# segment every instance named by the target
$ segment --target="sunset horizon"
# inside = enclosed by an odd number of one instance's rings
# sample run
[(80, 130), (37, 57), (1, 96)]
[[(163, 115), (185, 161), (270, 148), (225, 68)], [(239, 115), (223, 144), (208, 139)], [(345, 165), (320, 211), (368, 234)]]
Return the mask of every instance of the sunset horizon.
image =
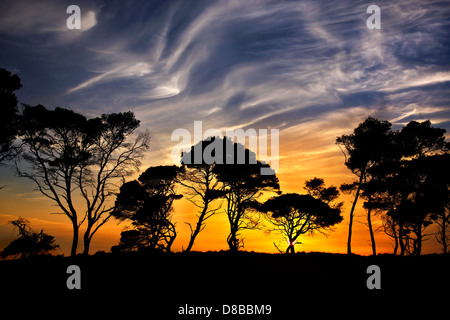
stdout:
[[(70, 255), (71, 235), (71, 227), (67, 218), (52, 201), (42, 196), (32, 183), (16, 177), (12, 177), (13, 181), (0, 191), (3, 199), (0, 203), (0, 228), (2, 236), (0, 244), (0, 249), (4, 248), (8, 243), (17, 237), (17, 233), (9, 222), (20, 217), (30, 220), (30, 226), (36, 230), (42, 230), (55, 236), (56, 242), (60, 247), (52, 253), (57, 254)], [(340, 158), (341, 162), (334, 162), (331, 167), (315, 169), (313, 174), (307, 174), (311, 167), (317, 166), (315, 157), (310, 161), (309, 166), (302, 165), (298, 168), (294, 168), (283, 165), (284, 153), (280, 151), (280, 168), (276, 175), (280, 181), (280, 188), (283, 193), (293, 193), (306, 194), (304, 187), (304, 181), (317, 177), (323, 178), (328, 186), (333, 185), (338, 187), (343, 183), (349, 183), (357, 180), (354, 176), (344, 165), (345, 158), (338, 146), (331, 140), (330, 147), (337, 149), (326, 154), (332, 154), (331, 159)], [(325, 252), (346, 254), (348, 231), (348, 216), (354, 197), (348, 194), (341, 194), (338, 200), (344, 202), (342, 213), (344, 221), (325, 234), (304, 235), (299, 238), (300, 243), (296, 247), (297, 252)], [(201, 252), (228, 250), (226, 239), (229, 229), (225, 209), (226, 205), (222, 205), (221, 210), (207, 221), (206, 227), (199, 235), (192, 250)], [(178, 234), (173, 246), (173, 252), (182, 252), (188, 244), (190, 231), (187, 222), (196, 223), (195, 213), (200, 210), (184, 198), (175, 203), (172, 215), (177, 227)], [(243, 230), (242, 235), (246, 244), (242, 251), (253, 251), (269, 253), (280, 253), (274, 244), (283, 246), (284, 238), (275, 232), (266, 234), (264, 227), (260, 230)], [(98, 232), (94, 237), (91, 254), (101, 251), (109, 252), (112, 246), (117, 245), (122, 231), (132, 228), (130, 222), (120, 222), (112, 217)], [(353, 253), (361, 255), (371, 255), (372, 251), (365, 213), (362, 207), (364, 200), (357, 202), (356, 223), (353, 228), (354, 236), (352, 243)], [(380, 216), (374, 216), (373, 221), (376, 230), (377, 252), (381, 254), (393, 254), (393, 242), (383, 231)], [(423, 254), (441, 253), (442, 249), (434, 237), (424, 242)], [(133, 174), (127, 181), (131, 181), (152, 165), (172, 165), (169, 154), (166, 161), (162, 163), (142, 164), (140, 171)], [(82, 253), (82, 236), (78, 242), (78, 253)], [(263, 226), (269, 227), (270, 223), (267, 219), (263, 219)], [(270, 198), (276, 194), (268, 192), (263, 198)], [(17, 201), (18, 196), (26, 198), (27, 202)], [(291, 173), (296, 171), (305, 173), (300, 176)], [(183, 186), (178, 186), (178, 192), (183, 193)], [(432, 231), (436, 226), (430, 226), (427, 232)], [(86, 229), (81, 225), (80, 234)], [(22, 192), (16, 192), (19, 185)], [(6, 214), (12, 211), (19, 214)], [(284, 150), (283, 145), (280, 145), (280, 150)], [(218, 203), (225, 201), (217, 199)], [(8, 168), (2, 167), (3, 172)], [(35, 210), (38, 205), (40, 210)]]

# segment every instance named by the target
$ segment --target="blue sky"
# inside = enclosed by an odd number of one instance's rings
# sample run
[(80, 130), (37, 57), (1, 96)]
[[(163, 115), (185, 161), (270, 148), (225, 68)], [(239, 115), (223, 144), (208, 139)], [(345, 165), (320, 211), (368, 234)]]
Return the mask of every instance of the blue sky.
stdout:
[[(90, 116), (132, 110), (141, 121), (141, 128), (150, 130), (152, 138), (147, 164), (170, 163), (170, 151), (176, 143), (170, 141), (171, 133), (178, 128), (192, 129), (194, 121), (203, 120), (203, 128), (253, 128), (257, 129), (276, 128), (280, 130), (281, 159), (280, 170), (302, 176), (311, 175), (311, 163), (316, 164), (317, 175), (338, 178), (346, 171), (340, 151), (334, 143), (336, 136), (349, 132), (369, 115), (391, 121), (396, 129), (412, 120), (431, 120), (433, 125), (450, 130), (450, 1), (264, 1), (216, 1), (3, 1), (0, 5), (0, 66), (18, 74), (24, 86), (17, 94), (21, 103), (42, 104), (49, 108), (66, 107)], [(381, 30), (370, 30), (366, 27), (367, 7), (376, 3), (381, 9)], [(79, 5), (82, 17), (81, 30), (68, 30), (66, 8), (72, 4)], [(20, 187), (12, 182), (10, 192)], [(333, 162), (336, 166), (324, 163), (325, 158)], [(3, 177), (12, 176), (2, 168)]]
[(340, 113), (339, 121), (329, 124), (342, 127), (345, 120), (352, 129), (355, 114), (372, 114), (401, 125), (412, 119), (430, 119), (441, 127), (449, 128), (450, 114), (448, 105), (450, 76), (449, 33), (450, 1), (380, 1), (376, 3), (381, 9), (381, 30), (369, 30), (366, 26), (368, 1), (119, 1), (77, 2), (82, 14), (82, 30), (66, 29), (66, 7), (73, 2), (59, 1), (16, 1), (2, 3), (0, 13), (0, 59), (2, 66), (19, 74), (24, 85), (18, 94), (21, 102), (33, 104), (41, 103), (50, 108), (62, 106), (90, 115), (127, 110), (133, 110), (141, 120), (143, 127), (149, 127), (155, 135), (166, 137), (176, 128), (191, 126), (194, 120), (203, 120), (206, 126), (220, 128), (236, 126), (260, 128), (275, 127), (282, 130), (335, 113)]

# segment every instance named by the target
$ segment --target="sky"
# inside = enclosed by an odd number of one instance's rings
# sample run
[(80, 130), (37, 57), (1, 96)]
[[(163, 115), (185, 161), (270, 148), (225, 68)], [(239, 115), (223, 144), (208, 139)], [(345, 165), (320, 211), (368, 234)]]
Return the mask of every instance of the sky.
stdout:
[[(152, 165), (172, 164), (171, 151), (177, 143), (171, 140), (172, 132), (181, 127), (193, 132), (194, 121), (202, 121), (203, 129), (216, 128), (224, 132), (229, 128), (279, 129), (279, 178), (282, 191), (302, 193), (305, 179), (324, 177), (326, 185), (348, 183), (355, 178), (344, 164), (344, 156), (335, 142), (337, 136), (349, 133), (369, 115), (390, 121), (397, 130), (410, 121), (430, 120), (434, 126), (450, 130), (450, 35), (450, 1), (267, 1), (224, 1), (170, 0), (166, 1), (6, 1), (0, 3), (0, 66), (20, 76), (24, 87), (16, 93), (20, 102), (33, 105), (42, 104), (48, 108), (65, 107), (90, 117), (131, 110), (141, 122), (140, 131), (147, 129), (151, 132), (150, 148), (143, 162), (142, 171)], [(17, 236), (8, 221), (20, 216), (29, 219), (32, 227), (54, 235), (60, 247), (56, 253), (69, 254), (72, 228), (66, 216), (52, 214), (58, 209), (37, 191), (31, 182), (15, 177), (7, 165), (0, 168), (0, 182), (7, 187), (0, 190), (0, 250)], [(343, 221), (329, 236), (303, 237), (295, 250), (308, 251), (345, 252), (351, 197), (344, 196)], [(194, 250), (226, 250), (227, 223), (225, 213), (212, 217), (196, 242)], [(179, 251), (188, 244), (189, 227), (183, 222), (194, 222), (194, 209), (186, 200), (179, 200), (175, 207), (174, 216), (179, 233), (173, 248)], [(118, 243), (121, 231), (127, 225), (111, 220), (94, 237), (91, 251), (106, 250)], [(253, 230), (245, 233), (245, 250), (277, 252), (273, 245), (280, 237)], [(369, 233), (362, 216), (365, 212), (358, 206), (353, 242), (353, 252), (361, 254), (370, 254)], [(81, 9), (81, 30), (68, 29), (66, 8), (74, 3)], [(368, 5), (377, 4), (381, 11), (381, 29), (370, 29), (366, 26)], [(376, 234), (379, 252), (393, 252), (390, 241), (380, 229)], [(440, 248), (431, 234), (424, 244), (424, 253), (438, 252)], [(374, 225), (382, 226), (378, 217)]]

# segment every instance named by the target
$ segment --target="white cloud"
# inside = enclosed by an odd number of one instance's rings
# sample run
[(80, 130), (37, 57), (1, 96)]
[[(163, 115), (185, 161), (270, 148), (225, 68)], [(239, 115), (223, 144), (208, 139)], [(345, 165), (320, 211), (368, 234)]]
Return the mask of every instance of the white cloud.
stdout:
[(3, 2), (0, 6), (0, 32), (17, 36), (27, 36), (35, 34), (44, 34), (48, 33), (55, 34), (57, 42), (70, 40), (78, 37), (84, 32), (94, 27), (97, 23), (97, 9), (93, 7), (91, 3), (84, 3), (81, 6), (81, 30), (70, 30), (67, 28), (66, 21), (69, 16), (66, 12), (67, 5), (60, 1), (52, 1), (19, 1)]
[(96, 13), (93, 11), (88, 11), (84, 16), (82, 13), (81, 22), (82, 31), (86, 31), (92, 28), (97, 24)]
[[(208, 2), (204, 7), (189, 11), (190, 7), (178, 3), (149, 20), (133, 11), (124, 13), (137, 16), (132, 26), (123, 25), (123, 29), (116, 35), (96, 34), (96, 30), (107, 30), (105, 24), (100, 28), (93, 28), (97, 23), (111, 23), (115, 27), (113, 14), (108, 21), (97, 21), (99, 11), (84, 10), (85, 25), (92, 30), (92, 38), (87, 46), (93, 54), (81, 68), (85, 73), (82, 78), (65, 92), (70, 103), (76, 99), (81, 109), (96, 105), (106, 105), (113, 110), (126, 107), (132, 109), (142, 121), (142, 127), (152, 127), (156, 152), (165, 153), (171, 130), (192, 124), (194, 120), (204, 120), (205, 126), (223, 129), (250, 126), (295, 126), (296, 121), (305, 125), (305, 119), (325, 117), (329, 121), (335, 121), (326, 114), (336, 108), (344, 109), (342, 98), (358, 94), (372, 93), (387, 97), (385, 103), (370, 101), (371, 105), (357, 109), (359, 118), (371, 111), (399, 121), (409, 116), (423, 116), (429, 109), (401, 109), (416, 99), (417, 105), (432, 107), (432, 103), (420, 92), (400, 97), (397, 91), (450, 80), (450, 73), (444, 70), (436, 71), (436, 66), (424, 64), (417, 66), (404, 63), (398, 53), (400, 39), (407, 39), (400, 51), (411, 57), (410, 51), (425, 44), (436, 46), (433, 35), (424, 28), (413, 37), (403, 35), (404, 22), (392, 17), (392, 13), (401, 13), (400, 17), (415, 26), (423, 25), (419, 17), (429, 22), (431, 9), (424, 7), (417, 11), (410, 8), (405, 9), (403, 2), (395, 2), (381, 8), (388, 13), (382, 16), (382, 30), (367, 30), (366, 23), (366, 3), (346, 1), (319, 6), (316, 1), (286, 2), (254, 1), (250, 4), (237, 1)], [(344, 123), (346, 117), (331, 113)], [(354, 123), (349, 122), (345, 125), (349, 127)], [(180, 8), (190, 12), (179, 12)]]
[(443, 72), (438, 72), (430, 74), (426, 73), (422, 74), (416, 70), (406, 70), (391, 81), (392, 85), (388, 87), (382, 88), (379, 90), (382, 91), (389, 92), (401, 90), (403, 89), (434, 84), (450, 81), (450, 72), (447, 71)]
[(129, 59), (127, 58), (120, 62), (109, 66), (110, 70), (101, 72), (101, 75), (95, 76), (88, 80), (68, 90), (66, 94), (72, 93), (99, 83), (116, 79), (127, 77), (144, 77), (152, 72), (152, 67), (149, 63), (140, 61), (141, 62), (129, 62), (133, 58)]

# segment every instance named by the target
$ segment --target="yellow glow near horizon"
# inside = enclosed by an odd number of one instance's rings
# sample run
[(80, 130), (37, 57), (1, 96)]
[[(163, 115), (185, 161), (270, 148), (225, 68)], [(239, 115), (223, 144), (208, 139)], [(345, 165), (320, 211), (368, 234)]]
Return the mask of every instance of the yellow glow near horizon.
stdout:
[[(280, 167), (277, 173), (283, 193), (295, 192), (300, 194), (305, 192), (303, 188), (305, 180), (315, 177), (324, 178), (326, 186), (333, 185), (338, 186), (342, 183), (353, 181), (354, 177), (344, 164), (344, 158), (340, 150), (334, 143), (335, 137), (348, 131), (342, 128), (336, 132), (336, 128), (327, 130), (323, 123), (312, 122), (295, 127), (280, 133)], [(34, 186), (22, 179), (12, 178), (8, 186), (0, 191), (0, 251), (17, 236), (8, 222), (20, 216), (30, 220), (32, 228), (38, 230), (43, 229), (47, 233), (53, 235), (60, 247), (55, 253), (69, 255), (72, 236), (72, 228), (66, 216), (62, 215), (48, 214), (58, 212), (58, 207), (39, 193), (33, 190)], [(353, 197), (349, 195), (342, 195), (340, 200), (345, 202), (342, 211), (344, 220), (326, 236), (319, 234), (312, 236), (303, 235), (296, 240), (302, 243), (295, 246), (295, 251), (317, 251), (337, 253), (345, 253), (348, 233), (348, 217)], [(198, 236), (192, 250), (197, 251), (228, 250), (226, 240), (229, 230), (229, 225), (225, 214), (222, 210), (206, 221), (206, 227)], [(173, 216), (177, 229), (177, 237), (172, 248), (176, 251), (181, 251), (189, 242), (190, 230), (186, 222), (196, 223), (195, 211), (199, 210), (184, 198), (175, 202)], [(278, 252), (273, 243), (279, 243), (282, 236), (273, 232), (269, 236), (261, 230), (246, 230), (240, 233), (245, 242), (244, 250), (274, 253)], [(121, 231), (128, 225), (125, 221), (120, 224), (112, 218), (94, 236), (91, 246), (91, 253), (101, 250), (107, 251), (119, 242)], [(372, 253), (368, 229), (362, 222), (366, 222), (362, 206), (364, 199), (358, 201), (353, 231), (352, 251), (357, 254), (368, 255)], [(381, 229), (375, 236), (378, 253), (392, 253), (392, 242)], [(423, 253), (433, 253), (442, 250), (433, 237), (424, 243)], [(77, 251), (82, 252), (82, 237), (84, 230), (82, 225), (80, 229), (80, 240)], [(380, 217), (375, 216), (373, 220), (374, 228), (381, 227)], [(149, 165), (142, 165), (142, 170), (146, 169)], [(286, 249), (287, 245), (280, 250)]]

